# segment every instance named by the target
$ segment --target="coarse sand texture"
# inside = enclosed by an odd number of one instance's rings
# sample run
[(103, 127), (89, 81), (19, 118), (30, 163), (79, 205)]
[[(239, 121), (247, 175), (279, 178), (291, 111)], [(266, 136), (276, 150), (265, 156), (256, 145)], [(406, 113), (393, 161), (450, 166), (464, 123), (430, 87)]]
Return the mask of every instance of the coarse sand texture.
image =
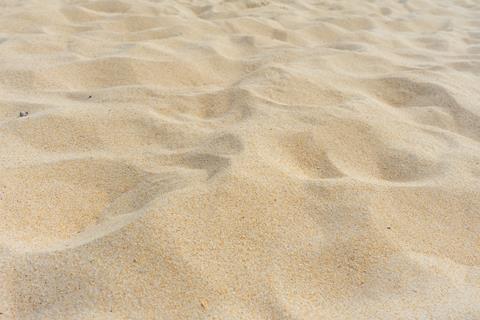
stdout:
[(480, 320), (480, 0), (21, 0), (0, 0), (0, 320), (410, 320)]

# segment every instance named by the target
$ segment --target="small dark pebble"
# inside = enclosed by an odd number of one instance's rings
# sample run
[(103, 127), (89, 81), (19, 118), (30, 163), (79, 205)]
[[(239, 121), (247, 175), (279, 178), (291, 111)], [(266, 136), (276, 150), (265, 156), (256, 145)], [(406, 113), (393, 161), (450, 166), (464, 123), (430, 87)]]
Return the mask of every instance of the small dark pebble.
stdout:
[(390, 225), (389, 227), (388, 225), (387, 229), (391, 229)]
[(91, 99), (92, 97), (92, 95), (90, 95), (89, 94), (88, 99)]
[(28, 116), (29, 112), (27, 111), (25, 112), (21, 112), (19, 113), (19, 117), (24, 117)]
[(133, 262), (136, 263), (138, 261), (135, 259), (133, 259)]

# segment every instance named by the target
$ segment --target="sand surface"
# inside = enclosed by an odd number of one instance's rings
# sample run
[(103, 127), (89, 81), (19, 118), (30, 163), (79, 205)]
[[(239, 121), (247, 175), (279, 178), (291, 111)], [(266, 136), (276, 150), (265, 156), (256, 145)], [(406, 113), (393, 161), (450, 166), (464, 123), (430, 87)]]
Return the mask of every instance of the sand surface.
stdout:
[(249, 319), (341, 319), (480, 319), (480, 1), (471, 0), (391, 0), (387, 1), (249, 0), (156, 1), (152, 0), (1, 0), (0, 13), (0, 319)]

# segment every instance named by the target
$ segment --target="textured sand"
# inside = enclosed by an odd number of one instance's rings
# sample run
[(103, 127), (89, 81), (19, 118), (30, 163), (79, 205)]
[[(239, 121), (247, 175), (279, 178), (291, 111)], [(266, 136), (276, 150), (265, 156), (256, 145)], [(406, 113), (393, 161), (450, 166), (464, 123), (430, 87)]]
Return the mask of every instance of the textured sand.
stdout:
[(480, 320), (480, 2), (473, 0), (314, 1), (232, 0), (177, 1), (131, 0), (2, 0), (0, 10), (0, 319), (436, 319)]

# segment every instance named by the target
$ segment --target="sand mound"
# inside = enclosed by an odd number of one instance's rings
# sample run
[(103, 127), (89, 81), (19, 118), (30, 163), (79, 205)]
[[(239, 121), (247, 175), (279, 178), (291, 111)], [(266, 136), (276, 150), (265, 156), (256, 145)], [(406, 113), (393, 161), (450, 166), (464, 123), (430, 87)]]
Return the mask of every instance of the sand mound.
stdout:
[(0, 3), (0, 210), (0, 319), (425, 319), (480, 319), (480, 3), (474, 0), (303, 1), (243, 0), (222, 1), (80, 0), (5, 0)]

